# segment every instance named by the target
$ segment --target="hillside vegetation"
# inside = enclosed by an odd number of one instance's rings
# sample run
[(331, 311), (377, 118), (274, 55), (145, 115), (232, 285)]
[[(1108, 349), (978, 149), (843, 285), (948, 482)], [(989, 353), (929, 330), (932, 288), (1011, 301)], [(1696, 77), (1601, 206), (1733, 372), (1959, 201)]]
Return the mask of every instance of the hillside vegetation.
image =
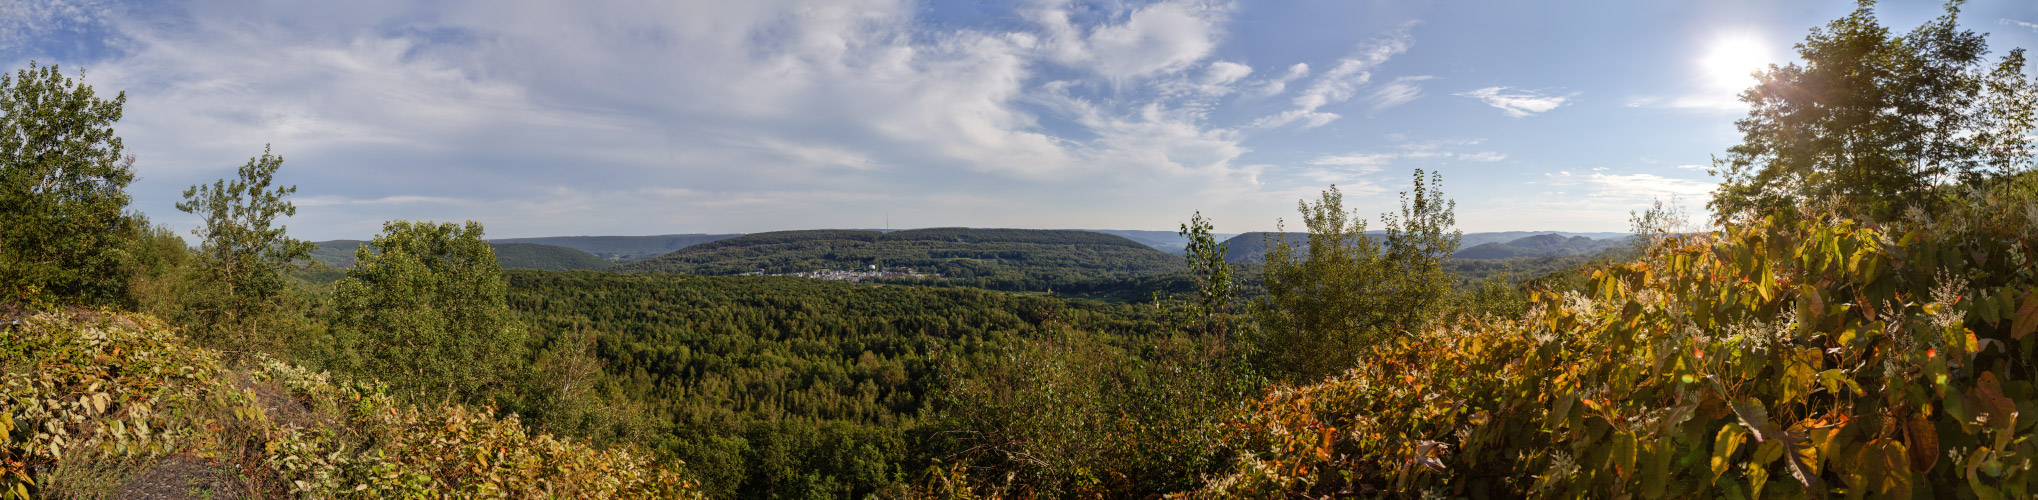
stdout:
[(191, 489), (216, 497), (388, 498), (698, 498), (695, 485), (676, 464), (655, 465), (648, 454), (627, 449), (604, 449), (532, 431), (513, 416), (497, 417), (489, 409), (450, 405), (419, 407), (398, 402), (369, 381), (311, 371), (274, 359), (260, 359), (233, 370), (218, 351), (192, 346), (174, 330), (147, 316), (78, 310), (4, 319), (13, 324), (0, 333), (0, 434), (0, 498), (124, 498), (192, 495)]
[(2025, 498), (2038, 490), (2028, 457), (2038, 452), (2031, 402), (2038, 399), (2031, 360), (2038, 320), (2038, 207), (2026, 196), (1994, 199), (1937, 217), (1879, 226), (1841, 218), (1788, 222), (1769, 217), (1699, 237), (1670, 239), (1643, 259), (1595, 271), (1588, 293), (1534, 293), (1530, 312), (1519, 317), (1473, 317), (1367, 347), (1357, 368), (1320, 382), (1271, 392), (1229, 425), (1236, 470), (1185, 496), (1210, 498), (1308, 496), (1345, 492), (1439, 492), (1453, 495), (1563, 497), (1819, 496), (1828, 491), (1881, 498)]
[(821, 230), (760, 233), (699, 244), (664, 256), (617, 266), (615, 271), (718, 275), (754, 273), (779, 274), (822, 270), (903, 269), (940, 274), (942, 280), (957, 284), (1007, 290), (1046, 290), (1061, 285), (1102, 278), (1117, 278), (1164, 273), (1181, 269), (1180, 259), (1123, 237), (1084, 231), (1001, 229), (935, 228), (895, 231)]
[(792, 278), (518, 271), (509, 273), (509, 301), (539, 331), (550, 332), (543, 356), (562, 358), (578, 351), (591, 353), (601, 370), (582, 383), (605, 400), (601, 408), (558, 424), (590, 434), (623, 437), (684, 461), (705, 480), (705, 489), (719, 498), (861, 497), (920, 471), (933, 451), (918, 445), (943, 382), (939, 367), (950, 360), (976, 359), (1052, 329), (1050, 322), (1118, 338), (1152, 336), (1162, 327), (1155, 318), (1134, 308), (962, 288), (878, 287)]

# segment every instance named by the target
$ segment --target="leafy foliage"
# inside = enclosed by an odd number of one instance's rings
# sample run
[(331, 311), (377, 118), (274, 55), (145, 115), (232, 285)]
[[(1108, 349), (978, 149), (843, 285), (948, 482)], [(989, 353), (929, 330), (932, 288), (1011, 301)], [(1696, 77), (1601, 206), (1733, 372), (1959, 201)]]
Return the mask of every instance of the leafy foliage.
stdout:
[(201, 216), (203, 225), (193, 230), (201, 242), (197, 268), (202, 276), (201, 303), (197, 308), (205, 327), (199, 330), (204, 336), (227, 336), (226, 340), (243, 345), (252, 342), (262, 326), (262, 319), (272, 314), (288, 284), (284, 274), (296, 261), (307, 257), (315, 247), (307, 242), (290, 238), (276, 219), (295, 215), (296, 208), (283, 198), (297, 191), (295, 186), (272, 188), (273, 178), (284, 158), (266, 152), (239, 168), (235, 181), (219, 180), (210, 186), (196, 185), (183, 192), (185, 200), (176, 205), (179, 210)]
[(122, 212), (130, 199), (123, 189), (134, 179), (131, 156), (123, 158), (121, 139), (113, 134), (112, 124), (121, 118), (125, 97), (123, 92), (110, 100), (100, 98), (90, 86), (66, 78), (55, 65), (42, 67), (33, 64), (11, 77), (0, 74), (0, 301), (52, 300), (91, 304), (120, 304), (131, 269), (123, 261), (124, 240), (134, 222)]
[[(1413, 194), (1404, 192), (1402, 216), (1387, 216), (1386, 234), (1379, 240), (1365, 233), (1365, 221), (1343, 210), (1341, 193), (1333, 185), (1316, 204), (1299, 203), (1309, 233), (1306, 253), (1299, 255), (1286, 240), (1280, 240), (1268, 253), (1264, 276), (1266, 295), (1253, 309), (1264, 336), (1258, 343), (1270, 369), (1283, 371), (1287, 380), (1307, 380), (1338, 372), (1358, 361), (1364, 345), (1416, 328), (1436, 313), (1449, 295), (1453, 278), (1442, 267), (1459, 243), (1451, 211), (1454, 204), (1445, 202), (1436, 186), (1424, 184), (1423, 171), (1416, 170)], [(1429, 182), (1440, 184), (1440, 177)]]
[(395, 221), (384, 224), (384, 233), (357, 251), (357, 264), (335, 285), (327, 366), (378, 378), (393, 385), (401, 393), (470, 402), (500, 401), (512, 393), (525, 335), (509, 309), (505, 297), (506, 284), (480, 224), (470, 221), (464, 224)]
[(179, 455), (234, 464), (238, 477), (262, 496), (328, 498), (682, 498), (699, 496), (681, 469), (654, 466), (645, 455), (626, 449), (602, 449), (530, 432), (513, 417), (504, 420), (462, 405), (416, 407), (400, 404), (373, 384), (350, 381), (268, 359), (247, 373), (226, 369), (217, 351), (194, 347), (152, 318), (139, 315), (81, 312), (37, 314), (0, 334), (0, 476), (0, 498), (26, 500), (54, 489), (49, 472), (61, 465), (126, 460), (148, 463)]
[(1343, 492), (1552, 497), (1838, 496), (2019, 498), (2031, 495), (2037, 477), (2023, 458), (2033, 452), (2033, 352), (2038, 343), (2038, 261), (2038, 210), (2029, 197), (1989, 196), (1939, 217), (1880, 229), (1849, 220), (1780, 221), (1771, 217), (1660, 247), (1645, 259), (1595, 272), (1590, 295), (1537, 292), (1531, 312), (1517, 317), (1470, 317), (1367, 347), (1357, 368), (1316, 384), (1273, 392), (1231, 426), (1229, 445), (1241, 453), (1233, 472), (1184, 497), (1263, 498)]
[(1761, 83), (1740, 95), (1751, 107), (1748, 117), (1736, 122), (1745, 139), (1716, 162), (1713, 173), (1725, 179), (1709, 206), (1719, 217), (1737, 218), (1796, 212), (1800, 206), (1878, 220), (1892, 220), (1910, 205), (1932, 209), (1940, 203), (1931, 196), (1935, 184), (2011, 172), (2029, 166), (2032, 149), (2031, 129), (2038, 125), (2038, 88), (2024, 76), (2024, 51), (2014, 49), (1992, 67), (1985, 64), (1986, 36), (1957, 28), (1958, 2), (1948, 4), (1946, 14), (1904, 35), (1894, 36), (1875, 20), (1871, 1), (1864, 0), (1855, 12), (1814, 31), (1796, 48), (1805, 63), (1774, 66), (1758, 75)]

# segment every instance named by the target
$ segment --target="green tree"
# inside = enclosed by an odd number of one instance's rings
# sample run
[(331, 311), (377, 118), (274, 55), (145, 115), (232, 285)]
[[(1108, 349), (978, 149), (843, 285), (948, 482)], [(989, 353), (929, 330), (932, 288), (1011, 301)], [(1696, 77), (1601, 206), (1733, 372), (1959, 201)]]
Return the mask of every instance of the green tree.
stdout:
[(1983, 58), (1988, 52), (1985, 36), (1957, 28), (1958, 2), (1948, 3), (1945, 15), (1899, 37), (1877, 23), (1871, 1), (1863, 0), (1853, 13), (1816, 30), (1795, 47), (1804, 63), (1772, 66), (1756, 75), (1759, 83), (1739, 96), (1751, 106), (1748, 116), (1736, 122), (1745, 139), (1716, 162), (1711, 172), (1724, 180), (1708, 207), (1724, 221), (1748, 214), (1792, 210), (1800, 206), (1846, 215), (1890, 221), (1908, 207), (1935, 208), (1934, 186), (1945, 182), (1970, 181), (2029, 167), (2032, 142), (2029, 132), (2038, 121), (2038, 93), (2024, 74), (2025, 57), (2022, 49), (2012, 50), (1991, 67)]
[(87, 303), (122, 303), (131, 269), (122, 259), (133, 220), (122, 212), (130, 200), (124, 189), (133, 179), (133, 156), (123, 156), (122, 143), (111, 126), (123, 116), (124, 92), (110, 100), (100, 98), (90, 86), (68, 79), (54, 66), (40, 67), (32, 63), (12, 77), (0, 75), (0, 300), (13, 301), (47, 299)]
[(1423, 171), (1415, 170), (1413, 192), (1403, 192), (1401, 216), (1383, 215), (1387, 227), (1383, 239), (1366, 235), (1366, 221), (1344, 209), (1342, 193), (1334, 186), (1324, 192), (1317, 203), (1300, 202), (1298, 207), (1309, 233), (1307, 247), (1301, 256), (1285, 238), (1268, 249), (1264, 274), (1266, 294), (1253, 309), (1263, 338), (1257, 343), (1265, 371), (1291, 381), (1315, 379), (1351, 367), (1359, 351), (1382, 336), (1415, 329), (1437, 313), (1450, 295), (1453, 276), (1442, 268), (1462, 239), (1454, 228), (1454, 202), (1442, 199), (1440, 176), (1432, 177), (1426, 185)]
[(210, 186), (196, 184), (183, 192), (184, 200), (176, 205), (179, 210), (201, 216), (204, 224), (192, 232), (202, 240), (199, 267), (206, 290), (199, 309), (207, 336), (246, 346), (260, 329), (260, 319), (272, 312), (289, 285), (283, 273), (298, 260), (308, 258), (315, 244), (287, 237), (285, 226), (276, 223), (278, 217), (295, 216), (295, 206), (284, 198), (296, 191), (296, 186), (272, 186), (274, 176), (284, 160), (265, 147), (265, 152), (239, 168), (238, 179), (231, 182), (221, 179)]
[(516, 385), (516, 365), (524, 359), (524, 333), (507, 305), (505, 279), (479, 224), (470, 220), (464, 224), (394, 221), (384, 225), (384, 232), (358, 250), (355, 267), (335, 285), (332, 326), (337, 366), (380, 378), (413, 397), (473, 403), (503, 403)]
[(1191, 221), (1181, 225), (1178, 234), (1189, 239), (1184, 251), (1184, 259), (1198, 286), (1197, 302), (1194, 311), (1199, 320), (1201, 332), (1224, 336), (1227, 332), (1227, 322), (1221, 319), (1222, 315), (1228, 314), (1233, 301), (1236, 297), (1236, 283), (1232, 268), (1225, 259), (1228, 249), (1226, 244), (1217, 242), (1211, 233), (1213, 227), (1210, 221), (1202, 216), (1199, 211), (1193, 215)]

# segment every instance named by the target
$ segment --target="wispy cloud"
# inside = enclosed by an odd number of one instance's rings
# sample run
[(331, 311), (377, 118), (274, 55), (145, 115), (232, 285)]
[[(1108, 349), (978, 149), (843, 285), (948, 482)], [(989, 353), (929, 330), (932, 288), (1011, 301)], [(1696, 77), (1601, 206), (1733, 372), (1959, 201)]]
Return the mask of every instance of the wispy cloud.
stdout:
[(1518, 89), (1502, 86), (1495, 86), (1458, 93), (1453, 95), (1477, 99), (1486, 104), (1501, 110), (1509, 116), (1519, 118), (1526, 117), (1552, 110), (1565, 104), (1578, 94), (1557, 95), (1536, 91)]
[(2020, 20), (2004, 18), (1999, 21), (2003, 24), (2007, 24), (2034, 30), (2038, 30), (2038, 23), (2029, 22)]
[(1372, 94), (1370, 98), (1373, 104), (1373, 110), (1377, 111), (1402, 105), (1422, 97), (1422, 89), (1419, 82), (1435, 79), (1435, 76), (1422, 75), (1398, 77), (1393, 81), (1376, 89)]
[(1304, 129), (1324, 125), (1339, 118), (1338, 114), (1319, 110), (1329, 104), (1343, 102), (1352, 98), (1358, 88), (1371, 80), (1371, 69), (1410, 49), (1416, 43), (1411, 33), (1414, 23), (1408, 23), (1394, 31), (1363, 44), (1352, 54), (1340, 60), (1337, 65), (1319, 75), (1291, 101), (1294, 107), (1281, 113), (1256, 120), (1252, 126), (1259, 128), (1278, 127), (1299, 122)]
[(1269, 97), (1280, 94), (1286, 91), (1288, 83), (1306, 76), (1310, 73), (1310, 66), (1306, 63), (1294, 63), (1281, 76), (1269, 79), (1258, 83), (1257, 88), (1252, 92), (1252, 97)]
[(1365, 166), (1377, 166), (1384, 165), (1392, 160), (1400, 157), (1400, 155), (1392, 153), (1381, 154), (1355, 153), (1344, 155), (1327, 155), (1319, 157), (1306, 162), (1313, 165)]
[(91, 31), (102, 27), (113, 11), (110, 2), (99, 0), (0, 0), (0, 52), (34, 42), (57, 33)]

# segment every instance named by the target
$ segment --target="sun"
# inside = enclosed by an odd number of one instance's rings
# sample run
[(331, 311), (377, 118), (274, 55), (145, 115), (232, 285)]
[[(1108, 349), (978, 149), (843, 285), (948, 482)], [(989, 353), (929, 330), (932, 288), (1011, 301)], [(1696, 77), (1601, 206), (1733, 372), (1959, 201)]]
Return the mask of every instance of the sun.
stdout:
[(1756, 81), (1751, 73), (1764, 68), (1770, 62), (1769, 51), (1759, 39), (1751, 35), (1740, 34), (1722, 36), (1713, 42), (1707, 54), (1700, 62), (1705, 77), (1710, 84), (1718, 88), (1739, 90), (1753, 85)]

